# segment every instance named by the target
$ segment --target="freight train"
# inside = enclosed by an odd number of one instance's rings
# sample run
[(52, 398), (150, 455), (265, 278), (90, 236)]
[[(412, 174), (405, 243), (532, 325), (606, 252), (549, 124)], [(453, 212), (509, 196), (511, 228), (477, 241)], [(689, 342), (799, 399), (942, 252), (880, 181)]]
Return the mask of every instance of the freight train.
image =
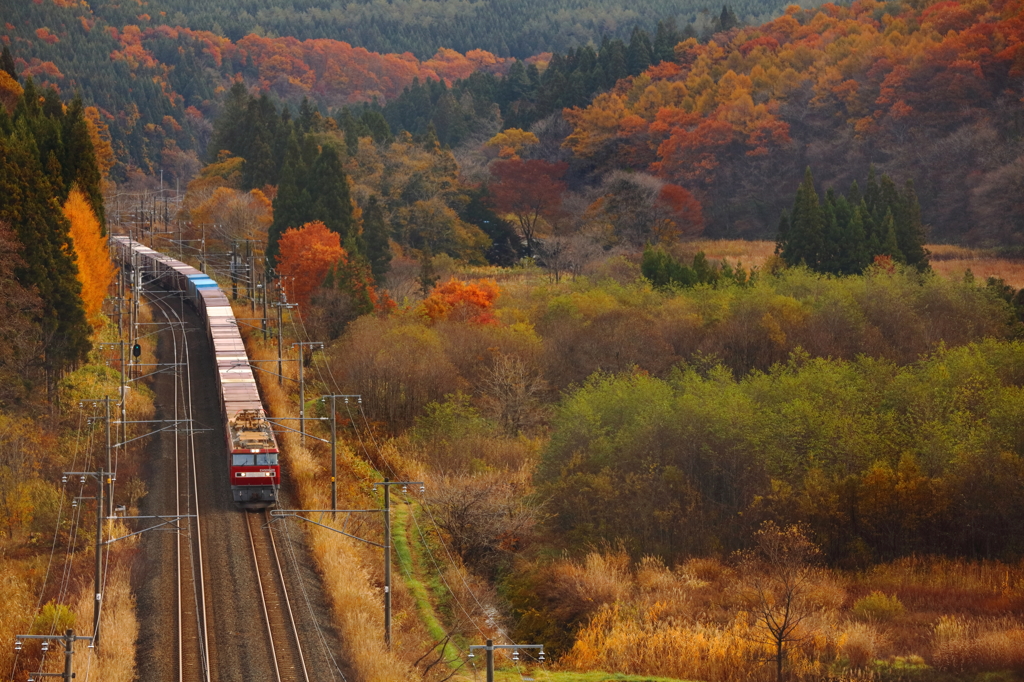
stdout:
[(213, 350), (221, 422), (227, 447), (231, 495), (236, 506), (246, 509), (262, 509), (277, 503), (280, 481), (279, 452), (275, 437), (260, 398), (252, 369), (227, 296), (208, 275), (191, 266), (160, 253), (126, 236), (111, 236), (110, 240), (120, 265), (127, 273), (137, 269), (142, 281), (152, 282), (185, 298), (201, 317)]

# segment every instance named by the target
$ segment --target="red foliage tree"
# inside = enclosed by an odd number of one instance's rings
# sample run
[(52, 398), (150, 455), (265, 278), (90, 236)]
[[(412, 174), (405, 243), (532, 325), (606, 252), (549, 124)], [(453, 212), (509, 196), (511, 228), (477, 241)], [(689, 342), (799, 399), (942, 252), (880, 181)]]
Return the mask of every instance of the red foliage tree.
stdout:
[(567, 185), (561, 180), (568, 167), (567, 163), (550, 163), (539, 159), (529, 160), (509, 159), (494, 162), (491, 166), (491, 174), (498, 181), (490, 186), (490, 203), (496, 211), (514, 216), (522, 238), (526, 243), (528, 253), (533, 254), (541, 220), (554, 221), (561, 213), (561, 201)]

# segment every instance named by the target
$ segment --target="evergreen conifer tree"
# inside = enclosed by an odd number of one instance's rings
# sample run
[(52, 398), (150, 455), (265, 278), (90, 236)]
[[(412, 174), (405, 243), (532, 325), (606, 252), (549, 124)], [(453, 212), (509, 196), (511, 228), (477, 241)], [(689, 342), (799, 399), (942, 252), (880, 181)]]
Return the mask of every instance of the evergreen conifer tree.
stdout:
[(357, 232), (347, 176), (343, 169), (340, 157), (334, 147), (327, 145), (322, 150), (311, 169), (309, 186), (309, 194), (313, 199), (311, 220), (321, 220), (328, 229), (339, 234), (343, 245), (351, 257), (364, 253), (365, 249), (361, 243), (361, 237)]
[(389, 269), (392, 256), (389, 240), (389, 230), (377, 195), (372, 195), (367, 202), (363, 218), (364, 239), (366, 248), (366, 255), (374, 281), (379, 285), (383, 283)]
[(891, 211), (887, 211), (880, 225), (879, 232), (881, 236), (880, 248), (876, 255), (887, 255), (897, 262), (905, 262), (905, 258), (899, 248), (896, 233), (894, 217)]
[(818, 269), (824, 248), (824, 221), (818, 196), (814, 184), (810, 168), (805, 169), (805, 177), (797, 192), (790, 221), (787, 238), (781, 249), (782, 258), (789, 265), (805, 264), (812, 269)]
[(0, 54), (0, 70), (7, 72), (16, 82), (18, 79), (15, 62), (8, 46), (4, 45), (2, 51)]
[(74, 186), (78, 187), (88, 199), (101, 227), (101, 234), (105, 234), (105, 215), (102, 190), (102, 177), (96, 157), (95, 151), (84, 114), (84, 107), (80, 96), (76, 96), (62, 119), (62, 136), (64, 156), (62, 160), (63, 182), (61, 197), (63, 202)]
[(44, 305), (40, 321), (45, 341), (45, 365), (51, 382), (67, 369), (84, 360), (90, 348), (90, 329), (86, 318), (70, 235), (70, 225), (57, 200), (57, 188), (42, 170), (32, 138), (13, 136), (0, 139), (0, 221), (7, 223), (13, 228), (24, 248), (22, 255), (24, 264), (15, 271), (22, 286), (35, 287)]
[(920, 206), (912, 180), (907, 180), (904, 192), (900, 193), (899, 200), (895, 210), (896, 228), (896, 236), (898, 244), (907, 264), (914, 267), (923, 272), (930, 268), (928, 260), (929, 253), (924, 246), (926, 238), (924, 227), (922, 223)]

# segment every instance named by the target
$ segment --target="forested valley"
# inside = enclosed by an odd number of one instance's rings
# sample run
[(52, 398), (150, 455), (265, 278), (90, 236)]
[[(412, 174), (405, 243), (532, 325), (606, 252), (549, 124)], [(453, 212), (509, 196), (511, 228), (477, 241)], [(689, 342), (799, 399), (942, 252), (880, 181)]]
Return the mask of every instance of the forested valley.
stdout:
[[(344, 454), (337, 480), (350, 507), (379, 504), (367, 489), (383, 476), (425, 484), (396, 508), (396, 646), (380, 649), (376, 605), (382, 585), (378, 555), (312, 540), (342, 638), (353, 644), (346, 663), (360, 680), (475, 679), (467, 647), (482, 640), (544, 644), (549, 661), (501, 659), (502, 674), (574, 682), (615, 674), (674, 680), (1018, 680), (1024, 677), (1024, 287), (1019, 265), (1024, 237), (1024, 5), (1018, 0), (866, 1), (810, 7), (733, 3), (715, 8), (653, 0), (625, 8), (607, 3), (280, 3), (252, 0), (198, 7), (176, 0), (124, 4), (36, 0), (3, 11), (0, 74), (0, 507), (5, 609), (25, 616), (0, 628), (0, 636), (88, 617), (88, 585), (49, 586), (44, 555), (56, 541), (69, 543), (69, 566), (88, 561), (89, 534), (72, 533), (59, 474), (97, 447), (96, 395), (117, 396), (120, 379), (108, 234), (129, 234), (208, 271), (232, 294), (240, 317), (257, 320), (259, 297), (275, 296), (283, 343), (324, 344), (304, 357), (305, 393), (265, 378), (261, 390), (271, 413), (329, 419), (321, 394), (359, 396), (358, 414), (334, 415)], [(311, 508), (325, 507), (329, 449), (281, 435), (297, 496)], [(122, 657), (94, 659), (107, 680), (133, 680), (132, 549), (114, 558)], [(139, 452), (130, 452), (118, 503), (134, 509), (147, 492)], [(243, 334), (259, 363), (276, 359), (277, 345), (256, 324)], [(143, 420), (155, 408), (142, 383), (128, 412)], [(247, 285), (236, 266), (243, 253), (253, 272)], [(27, 661), (0, 658), (23, 678)], [(973, 259), (956, 271), (948, 263), (959, 252)]]

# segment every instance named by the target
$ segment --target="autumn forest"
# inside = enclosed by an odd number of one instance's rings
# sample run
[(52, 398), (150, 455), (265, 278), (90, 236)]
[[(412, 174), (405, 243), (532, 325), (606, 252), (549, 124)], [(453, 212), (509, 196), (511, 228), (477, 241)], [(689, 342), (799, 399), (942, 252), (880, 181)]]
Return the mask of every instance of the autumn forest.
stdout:
[[(315, 415), (314, 439), (279, 432), (289, 494), (310, 509), (327, 505), (329, 411), (320, 394), (359, 396), (359, 414), (332, 415), (342, 461), (336, 481), (349, 508), (381, 504), (370, 484), (382, 477), (425, 482), (423, 495), (402, 500), (389, 527), (396, 552), (395, 645), (382, 650), (377, 636), (382, 570), (373, 547), (337, 553), (313, 531), (304, 537), (340, 641), (347, 680), (477, 680), (468, 647), (484, 640), (545, 643), (548, 661), (499, 659), (498, 679), (583, 680), (967, 681), (1024, 679), (1024, 108), (1024, 4), (1019, 0), (859, 0), (815, 6), (751, 0), (711, 7), (692, 2), (370, 2), (243, 0), (202, 5), (182, 0), (31, 0), (0, 11), (0, 592), (0, 609), (19, 616), (0, 625), (0, 640), (88, 623), (90, 584), (67, 577), (54, 583), (51, 546), (66, 546), (65, 576), (91, 562), (91, 531), (67, 513), (61, 472), (98, 451), (101, 430), (89, 398), (124, 395), (124, 423), (141, 424), (159, 409), (152, 378), (118, 394), (125, 366), (120, 331), (127, 298), (106, 244), (109, 234), (127, 234), (211, 274), (230, 295), (253, 363), (289, 360), (283, 377), (259, 376), (261, 397), (274, 415)], [(126, 543), (111, 554), (111, 618), (119, 649), (86, 654), (102, 679), (130, 681), (146, 666), (136, 635), (151, 615), (136, 609), (145, 546)], [(116, 504), (136, 513), (154, 485), (145, 444), (126, 448)], [(0, 669), (21, 681), (46, 658), (0, 653)], [(157, 341), (139, 336), (144, 362), (156, 357)], [(144, 299), (134, 320), (155, 314)]]

